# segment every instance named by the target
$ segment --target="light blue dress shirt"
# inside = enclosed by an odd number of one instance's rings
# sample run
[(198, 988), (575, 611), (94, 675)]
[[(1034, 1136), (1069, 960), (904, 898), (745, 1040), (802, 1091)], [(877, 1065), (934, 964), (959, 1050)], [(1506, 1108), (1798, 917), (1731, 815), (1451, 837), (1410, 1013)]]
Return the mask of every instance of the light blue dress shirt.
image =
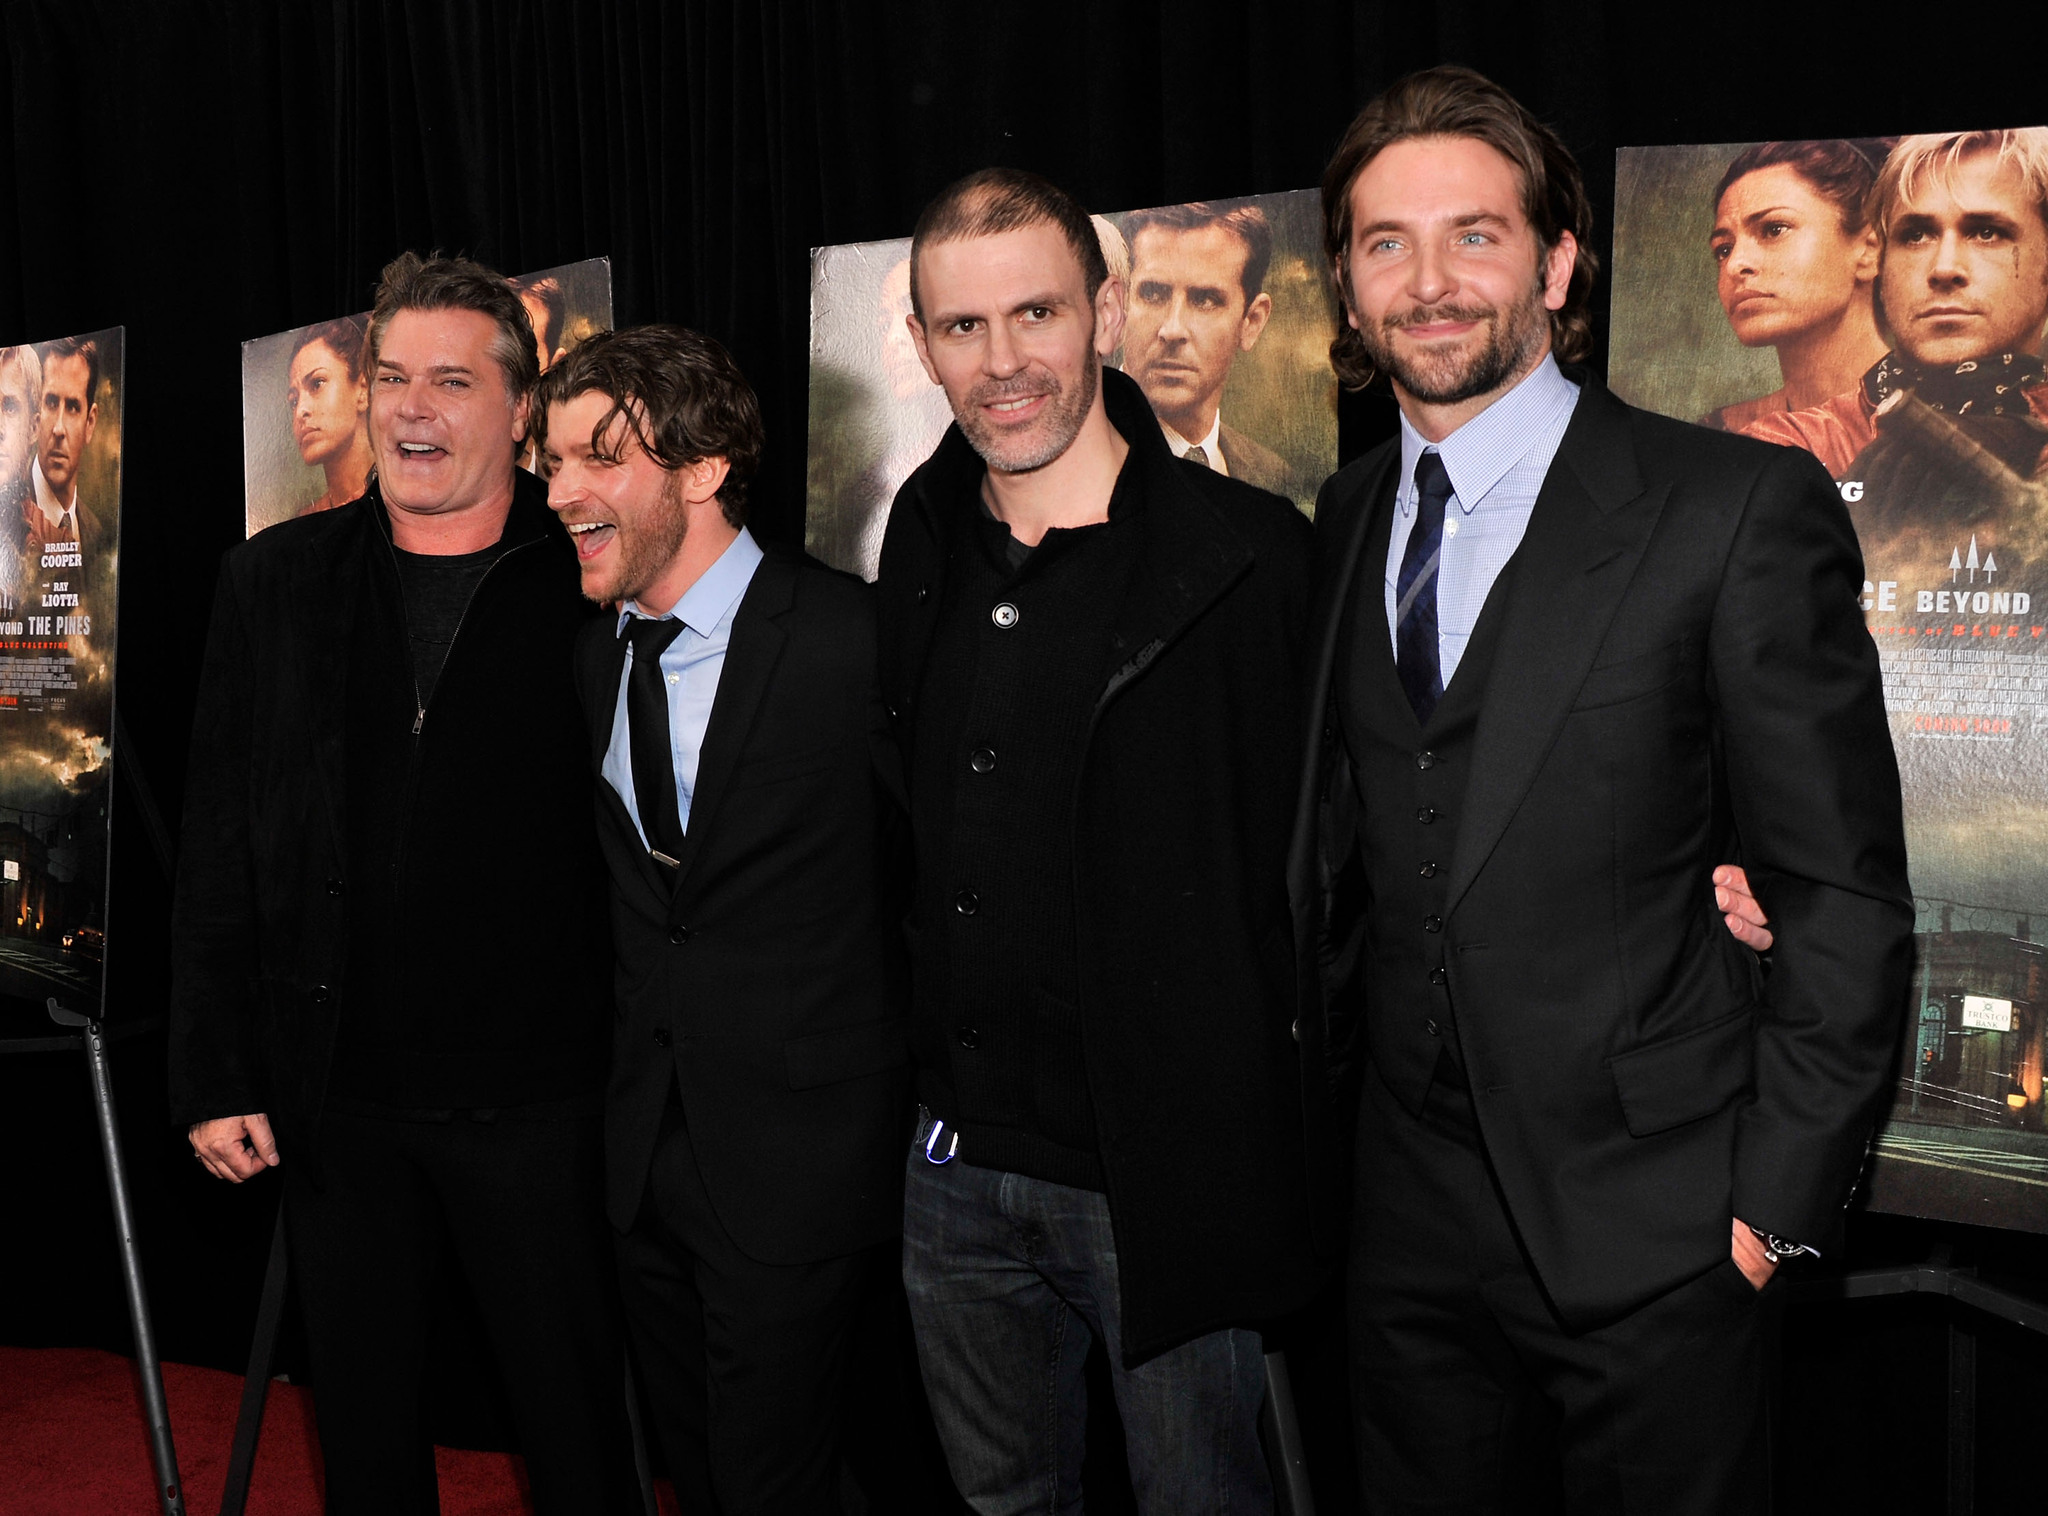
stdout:
[[(685, 627), (659, 657), (668, 697), (671, 749), (680, 818), (687, 831), (703, 742), (729, 645), (736, 611), (764, 554), (744, 527), (736, 538), (662, 619), (680, 619)], [(648, 844), (637, 807), (633, 780), (627, 693), (634, 657), (629, 643), (615, 700), (613, 723), (601, 773), (623, 801), (644, 846)], [(639, 607), (633, 603), (620, 613), (617, 628), (620, 637)]]
[(1547, 354), (1535, 369), (1506, 394), (1436, 444), (1429, 443), (1401, 416), (1401, 472), (1385, 570), (1385, 601), (1391, 645), (1396, 637), (1397, 578), (1418, 503), (1414, 478), (1416, 463), (1424, 451), (1437, 450), (1443, 460), (1455, 495), (1446, 507), (1437, 592), (1440, 667), (1443, 686), (1449, 687), (1492, 586), (1523, 538), (1538, 494), (1575, 408), (1580, 389), (1562, 374), (1553, 357)]

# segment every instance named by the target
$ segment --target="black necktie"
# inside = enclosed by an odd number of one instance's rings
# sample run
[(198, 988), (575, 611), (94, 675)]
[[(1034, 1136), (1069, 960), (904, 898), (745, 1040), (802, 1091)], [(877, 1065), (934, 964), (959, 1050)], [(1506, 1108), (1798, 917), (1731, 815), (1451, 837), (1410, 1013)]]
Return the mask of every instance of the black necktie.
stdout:
[(1426, 725), (1443, 693), (1438, 641), (1437, 584), (1443, 533), (1444, 509), (1453, 489), (1440, 454), (1426, 451), (1419, 457), (1415, 470), (1418, 504), (1397, 577), (1396, 658), (1400, 681), (1419, 722)]
[(665, 678), (660, 666), (661, 654), (683, 630), (683, 622), (675, 619), (656, 620), (635, 615), (625, 632), (633, 650), (628, 689), (629, 745), (637, 811), (649, 848), (676, 860), (681, 857), (684, 835), (677, 795)]

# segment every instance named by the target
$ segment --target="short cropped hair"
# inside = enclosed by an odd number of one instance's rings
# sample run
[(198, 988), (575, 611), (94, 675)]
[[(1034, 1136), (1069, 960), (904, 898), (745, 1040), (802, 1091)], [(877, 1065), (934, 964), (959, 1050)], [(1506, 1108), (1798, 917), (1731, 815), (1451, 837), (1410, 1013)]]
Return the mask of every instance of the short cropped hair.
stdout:
[[(100, 355), (96, 341), (90, 338), (75, 336), (68, 336), (41, 345), (40, 349), (43, 377), (46, 381), (49, 365), (57, 359), (77, 357), (85, 360), (88, 370), (85, 398), (88, 409), (95, 405), (101, 376)], [(42, 396), (37, 395), (36, 400), (39, 406)]]
[(343, 361), (351, 383), (362, 377), (365, 342), (365, 323), (360, 316), (347, 316), (316, 324), (301, 331), (291, 349), (287, 366), (303, 351), (316, 343), (324, 343)]
[(1902, 202), (1910, 201), (1926, 181), (1946, 182), (1963, 160), (1982, 154), (1994, 154), (1999, 165), (2016, 168), (2044, 226), (2048, 230), (2048, 127), (2025, 128), (1907, 136), (1897, 142), (1879, 171), (1871, 193), (1869, 219), (1883, 233)]
[(946, 188), (925, 207), (914, 227), (910, 259), (910, 292), (913, 311), (921, 323), (923, 319), (918, 273), (921, 254), (927, 247), (956, 240), (993, 235), (1047, 223), (1057, 227), (1082, 267), (1087, 298), (1092, 303), (1108, 276), (1106, 260), (1089, 215), (1071, 195), (1037, 174), (1015, 168), (991, 167), (972, 173)]
[(1272, 258), (1273, 238), (1270, 223), (1263, 209), (1254, 203), (1238, 202), (1195, 202), (1133, 212), (1125, 218), (1124, 232), (1136, 258), (1136, 243), (1143, 232), (1155, 229), (1178, 232), (1196, 231), (1212, 225), (1221, 227), (1243, 243), (1247, 254), (1241, 280), (1247, 305), (1261, 293)]
[(664, 470), (674, 471), (707, 458), (724, 458), (730, 468), (717, 496), (725, 520), (735, 528), (746, 524), (748, 486), (761, 461), (766, 438), (756, 394), (726, 349), (713, 338), (678, 325), (656, 324), (592, 334), (541, 376), (535, 392), (531, 426), (538, 451), (546, 448), (549, 409), (595, 391), (612, 401), (591, 430), (590, 446), (599, 456), (615, 456), (613, 428), (621, 418), (642, 450)]
[(530, 318), (516, 291), (505, 278), (481, 264), (465, 258), (427, 257), (406, 251), (384, 267), (368, 329), (367, 357), (373, 370), (381, 357), (381, 343), (393, 317), (401, 311), (473, 310), (490, 318), (497, 326), (489, 347), (515, 401), (530, 394), (540, 373)]
[(1791, 167), (1815, 192), (1835, 206), (1844, 235), (1860, 233), (1869, 225), (1869, 195), (1893, 138), (1766, 141), (1744, 148), (1729, 164), (1713, 192), (1711, 203), (1716, 209), (1729, 188), (1748, 174), (1779, 165)]
[(1405, 140), (1438, 137), (1474, 139), (1496, 149), (1516, 167), (1522, 183), (1522, 210), (1544, 249), (1554, 248), (1567, 231), (1575, 238), (1578, 253), (1561, 309), (1549, 313), (1553, 349), (1567, 362), (1585, 357), (1592, 348), (1591, 292), (1599, 261), (1591, 246), (1593, 215), (1579, 169), (1560, 138), (1501, 87), (1469, 67), (1441, 66), (1405, 76), (1368, 104), (1348, 128), (1325, 171), (1321, 188), (1325, 254), (1340, 306), (1337, 334), (1330, 347), (1332, 364), (1345, 387), (1359, 389), (1371, 383), (1377, 374), (1360, 335), (1343, 317), (1350, 308), (1348, 266), (1352, 221), (1350, 194), (1358, 178), (1380, 152)]

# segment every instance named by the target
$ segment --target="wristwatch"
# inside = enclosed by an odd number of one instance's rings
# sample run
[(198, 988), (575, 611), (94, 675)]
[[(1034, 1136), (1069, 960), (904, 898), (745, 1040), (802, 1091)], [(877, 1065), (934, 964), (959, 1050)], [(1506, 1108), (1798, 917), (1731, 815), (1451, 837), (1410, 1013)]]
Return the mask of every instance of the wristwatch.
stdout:
[(1814, 1254), (1815, 1250), (1807, 1245), (1796, 1243), (1751, 1225), (1752, 1233), (1777, 1262), (1781, 1262), (1804, 1255)]

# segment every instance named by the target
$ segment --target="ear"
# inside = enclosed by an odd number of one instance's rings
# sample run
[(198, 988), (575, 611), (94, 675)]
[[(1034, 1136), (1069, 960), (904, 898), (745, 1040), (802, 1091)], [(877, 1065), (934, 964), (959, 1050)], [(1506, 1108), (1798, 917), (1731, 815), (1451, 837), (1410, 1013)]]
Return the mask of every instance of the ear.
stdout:
[(86, 407), (85, 420), (80, 444), (81, 448), (89, 444), (96, 426), (97, 416), (97, 406), (96, 402)]
[(1866, 228), (1860, 241), (1852, 268), (1855, 281), (1860, 284), (1871, 283), (1877, 278), (1881, 267), (1881, 241), (1875, 226)]
[(1126, 318), (1123, 282), (1119, 277), (1106, 278), (1095, 296), (1094, 350), (1106, 362), (1121, 346)]
[(1332, 279), (1345, 321), (1354, 330), (1360, 329), (1360, 324), (1353, 305), (1352, 294), (1348, 280), (1347, 260), (1340, 256), (1332, 262)]
[(527, 438), (531, 403), (531, 394), (519, 396), (512, 406), (512, 437), (515, 442), (522, 442)]
[(1240, 351), (1248, 351), (1253, 348), (1269, 319), (1272, 311), (1271, 296), (1262, 290), (1249, 304), (1242, 319), (1239, 340)]
[(942, 385), (942, 380), (935, 367), (929, 352), (925, 329), (919, 317), (914, 312), (905, 315), (905, 322), (911, 334), (914, 346), (921, 365), (932, 383)]
[(1545, 253), (1544, 306), (1552, 311), (1560, 310), (1564, 304), (1576, 262), (1577, 248), (1575, 237), (1568, 231), (1560, 231), (1557, 242)]
[(730, 472), (730, 461), (722, 456), (713, 456), (685, 464), (676, 474), (676, 484), (682, 499), (691, 506), (699, 506), (714, 499)]

